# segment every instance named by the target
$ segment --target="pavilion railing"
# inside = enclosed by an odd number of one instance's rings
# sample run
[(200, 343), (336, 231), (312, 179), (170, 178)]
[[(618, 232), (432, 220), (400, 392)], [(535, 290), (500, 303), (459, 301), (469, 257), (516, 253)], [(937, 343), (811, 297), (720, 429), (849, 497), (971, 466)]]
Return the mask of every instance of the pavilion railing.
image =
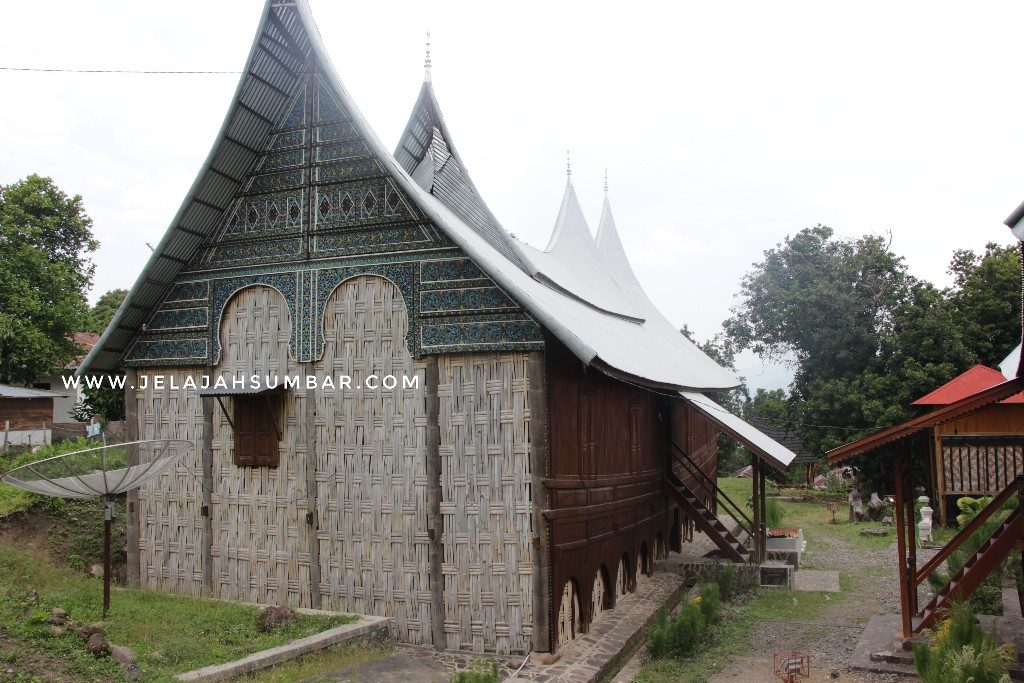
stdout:
[(914, 585), (915, 589), (940, 567), (945, 561), (973, 535), (1014, 496), (1018, 497), (1018, 508), (1024, 503), (1024, 475), (1018, 475), (1012, 483), (1004, 488), (991, 502), (957, 532), (952, 539), (948, 542), (927, 562), (914, 574)]

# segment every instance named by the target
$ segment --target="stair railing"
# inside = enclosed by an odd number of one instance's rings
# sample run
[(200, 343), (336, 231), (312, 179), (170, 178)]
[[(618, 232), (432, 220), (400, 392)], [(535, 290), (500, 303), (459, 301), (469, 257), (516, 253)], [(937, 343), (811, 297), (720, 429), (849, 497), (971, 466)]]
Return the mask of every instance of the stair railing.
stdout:
[[(1014, 496), (1018, 496), (1018, 512), (1024, 504), (1024, 475), (1017, 475), (1014, 481), (1009, 484), (984, 508), (972, 519), (959, 530), (955, 536), (926, 563), (916, 573), (914, 579), (915, 590), (922, 583), (946, 561), (952, 553), (958, 549), (962, 544), (983, 526), (985, 522), (1000, 510), (1008, 500)], [(925, 610), (923, 608), (916, 616), (922, 617)]]
[(687, 471), (699, 481), (702, 488), (712, 492), (718, 504), (736, 523), (746, 533), (752, 542), (756, 542), (753, 520), (729, 497), (727, 493), (718, 486), (716, 481), (710, 478), (689, 455), (673, 442), (669, 440), (668, 445), (669, 453), (673, 455), (676, 462), (681, 463)]

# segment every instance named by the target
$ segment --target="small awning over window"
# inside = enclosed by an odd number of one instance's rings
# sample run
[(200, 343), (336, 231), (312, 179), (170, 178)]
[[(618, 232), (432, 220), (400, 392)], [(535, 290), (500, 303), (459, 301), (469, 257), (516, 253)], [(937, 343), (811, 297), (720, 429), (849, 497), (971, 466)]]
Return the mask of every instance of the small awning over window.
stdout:
[(795, 453), (728, 411), (703, 394), (692, 392), (680, 392), (683, 397), (709, 419), (751, 451), (777, 469), (786, 469), (796, 457)]

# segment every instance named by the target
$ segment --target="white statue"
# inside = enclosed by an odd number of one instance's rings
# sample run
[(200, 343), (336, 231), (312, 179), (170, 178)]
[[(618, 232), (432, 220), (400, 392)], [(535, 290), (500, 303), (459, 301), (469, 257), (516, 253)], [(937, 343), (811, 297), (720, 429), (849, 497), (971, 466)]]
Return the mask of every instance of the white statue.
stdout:
[(932, 532), (933, 524), (932, 520), (933, 510), (929, 505), (929, 498), (926, 496), (920, 496), (917, 501), (923, 505), (921, 509), (921, 519), (918, 523), (918, 534), (921, 545), (923, 546), (932, 540)]

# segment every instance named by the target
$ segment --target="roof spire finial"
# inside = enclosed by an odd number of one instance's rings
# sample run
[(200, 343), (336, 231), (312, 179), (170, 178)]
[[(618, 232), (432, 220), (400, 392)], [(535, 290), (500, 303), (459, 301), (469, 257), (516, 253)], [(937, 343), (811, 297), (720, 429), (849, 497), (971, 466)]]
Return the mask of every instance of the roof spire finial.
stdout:
[(432, 63), (431, 58), (431, 36), (430, 31), (426, 31), (426, 37), (425, 56), (424, 63), (425, 71), (424, 80), (428, 82), (431, 80), (431, 67)]
[(607, 166), (604, 171), (604, 191), (607, 196), (607, 194), (609, 189), (608, 184), (608, 171)]
[(567, 178), (571, 178), (572, 173), (571, 164), (570, 150), (567, 149), (566, 156), (567, 162), (566, 166), (567, 174)]

